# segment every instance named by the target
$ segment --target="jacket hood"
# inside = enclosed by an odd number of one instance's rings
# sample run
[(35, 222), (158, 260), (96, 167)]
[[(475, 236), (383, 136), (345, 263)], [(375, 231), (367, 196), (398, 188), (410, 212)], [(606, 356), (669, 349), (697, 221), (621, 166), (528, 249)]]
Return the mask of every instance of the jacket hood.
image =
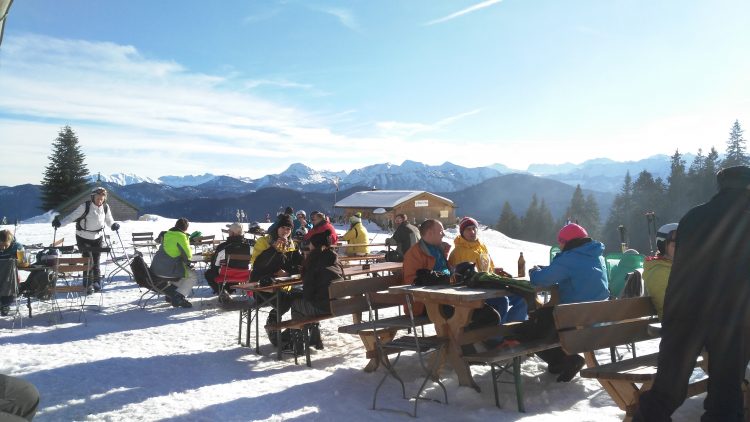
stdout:
[(603, 243), (596, 241), (591, 241), (582, 245), (569, 250), (563, 253), (574, 253), (581, 254), (589, 256), (601, 256), (603, 253), (605, 248)]
[(461, 236), (457, 236), (454, 240), (454, 244), (457, 248), (478, 249), (480, 248), (482, 244), (479, 240), (473, 241), (469, 241), (464, 238)]

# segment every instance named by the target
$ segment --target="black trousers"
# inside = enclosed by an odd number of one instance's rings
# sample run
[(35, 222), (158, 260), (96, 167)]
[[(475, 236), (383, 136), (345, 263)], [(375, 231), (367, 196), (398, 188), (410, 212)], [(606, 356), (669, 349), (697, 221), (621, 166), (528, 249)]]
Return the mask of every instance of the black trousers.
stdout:
[(709, 357), (708, 367), (709, 374), (707, 395), (704, 401), (705, 412), (701, 418), (702, 422), (715, 421), (743, 421), (743, 400), (741, 388), (749, 356), (748, 352), (747, 329), (737, 325), (716, 324), (691, 321), (681, 322), (662, 327), (662, 337), (659, 350), (658, 371), (652, 388), (640, 397), (639, 411), (635, 420), (648, 421), (670, 421), (672, 413), (684, 402), (687, 394), (687, 387), (697, 357), (705, 346)]
[(84, 273), (84, 283), (87, 287), (93, 283), (100, 283), (101, 276), (100, 269), (100, 260), (101, 252), (97, 250), (102, 247), (103, 237), (94, 240), (86, 239), (77, 235), (76, 234), (76, 239), (79, 250), (82, 251), (82, 257), (92, 257), (92, 267), (90, 271)]
[(5, 421), (27, 420), (31, 421), (37, 410), (40, 398), (39, 393), (34, 385), (22, 379), (0, 374), (0, 420)]

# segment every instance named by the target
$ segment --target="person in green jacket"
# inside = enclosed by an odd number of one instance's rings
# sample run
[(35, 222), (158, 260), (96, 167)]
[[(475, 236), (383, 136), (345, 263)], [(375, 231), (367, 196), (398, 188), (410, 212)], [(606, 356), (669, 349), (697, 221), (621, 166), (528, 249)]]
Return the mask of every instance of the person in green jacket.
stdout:
[(612, 267), (609, 279), (609, 289), (612, 297), (616, 298), (620, 297), (624, 288), (629, 274), (639, 269), (643, 268), (643, 261), (638, 251), (633, 249), (629, 249), (624, 252), (622, 257), (618, 263)]
[(661, 226), (657, 232), (656, 242), (658, 251), (656, 256), (647, 258), (644, 267), (644, 271), (643, 278), (646, 291), (655, 307), (661, 320), (663, 315), (664, 301), (672, 266), (672, 262), (675, 251), (675, 237), (678, 226), (678, 223), (671, 223)]
[(186, 218), (179, 218), (174, 227), (170, 229), (164, 234), (161, 246), (152, 260), (151, 269), (157, 276), (174, 278), (179, 276), (180, 280), (172, 283), (176, 288), (179, 294), (178, 299), (178, 303), (172, 303), (173, 306), (191, 307), (192, 306), (184, 297), (190, 294), (194, 285), (197, 281), (197, 275), (194, 270), (190, 267), (190, 260), (192, 256), (187, 233), (189, 223)]

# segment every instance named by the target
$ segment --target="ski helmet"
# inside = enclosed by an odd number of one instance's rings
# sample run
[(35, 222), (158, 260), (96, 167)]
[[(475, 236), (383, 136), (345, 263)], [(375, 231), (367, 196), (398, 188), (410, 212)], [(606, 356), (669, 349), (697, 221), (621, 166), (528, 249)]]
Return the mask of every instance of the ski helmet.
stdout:
[(657, 231), (656, 238), (656, 242), (657, 248), (660, 254), (666, 253), (666, 242), (669, 240), (674, 240), (674, 237), (670, 234), (675, 231), (676, 231), (678, 227), (678, 223), (669, 223), (660, 227)]
[(566, 225), (559, 231), (558, 236), (558, 242), (560, 245), (564, 245), (570, 241), (576, 239), (589, 237), (585, 228), (575, 223), (571, 223)]

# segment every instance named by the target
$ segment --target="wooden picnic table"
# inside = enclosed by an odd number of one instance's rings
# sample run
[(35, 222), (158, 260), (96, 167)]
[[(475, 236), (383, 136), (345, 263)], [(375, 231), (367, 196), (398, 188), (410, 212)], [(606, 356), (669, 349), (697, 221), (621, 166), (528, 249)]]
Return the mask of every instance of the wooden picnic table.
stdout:
[(331, 248), (336, 249), (336, 248), (357, 247), (368, 246), (372, 247), (377, 246), (388, 246), (387, 244), (383, 243), (354, 243), (350, 244), (346, 243), (339, 243), (341, 244), (332, 245)]
[(344, 278), (350, 278), (354, 276), (374, 273), (383, 272), (391, 272), (403, 270), (403, 263), (397, 262), (375, 262), (377, 263), (368, 264), (347, 266), (343, 268), (344, 272)]
[[(253, 319), (255, 320), (256, 332), (256, 353), (260, 353), (259, 346), (259, 324), (258, 317), (260, 308), (264, 306), (269, 305), (272, 301), (276, 301), (276, 309), (278, 309), (280, 304), (280, 292), (286, 288), (302, 284), (302, 280), (301, 275), (297, 274), (292, 276), (278, 277), (273, 278), (273, 284), (266, 286), (260, 286), (258, 282), (243, 283), (235, 285), (233, 289), (246, 292), (252, 292), (255, 303), (249, 308), (240, 310), (239, 321), (238, 341), (241, 345), (242, 333), (242, 325), (246, 321), (246, 341), (245, 346), (250, 347), (251, 324)], [(277, 360), (281, 360), (282, 351), (281, 330), (277, 330)], [(254, 293), (270, 293), (269, 297), (262, 299)], [(276, 312), (277, 325), (281, 322), (282, 315), (278, 312)], [(255, 316), (251, 317), (254, 310)]]
[[(489, 289), (469, 288), (465, 286), (452, 286), (448, 285), (428, 286), (402, 285), (390, 287), (388, 292), (406, 294), (411, 294), (416, 302), (421, 302), (425, 305), (429, 318), (434, 324), (437, 335), (449, 339), (442, 356), (437, 356), (442, 362), (438, 365), (438, 369), (447, 360), (457, 375), (461, 386), (471, 387), (479, 391), (479, 388), (472, 377), (469, 365), (463, 358), (461, 345), (467, 343), (464, 338), (465, 328), (471, 321), (472, 314), (475, 310), (483, 307), (487, 299), (501, 297), (515, 294), (514, 292), (502, 289)], [(455, 311), (451, 317), (446, 317), (441, 310), (441, 305), (448, 305), (453, 306)]]
[(347, 264), (353, 261), (366, 261), (364, 262), (372, 261), (370, 262), (383, 261), (385, 258), (385, 254), (367, 254), (369, 255), (364, 255), (358, 256), (360, 255), (350, 256), (341, 256), (337, 259), (343, 264)]

